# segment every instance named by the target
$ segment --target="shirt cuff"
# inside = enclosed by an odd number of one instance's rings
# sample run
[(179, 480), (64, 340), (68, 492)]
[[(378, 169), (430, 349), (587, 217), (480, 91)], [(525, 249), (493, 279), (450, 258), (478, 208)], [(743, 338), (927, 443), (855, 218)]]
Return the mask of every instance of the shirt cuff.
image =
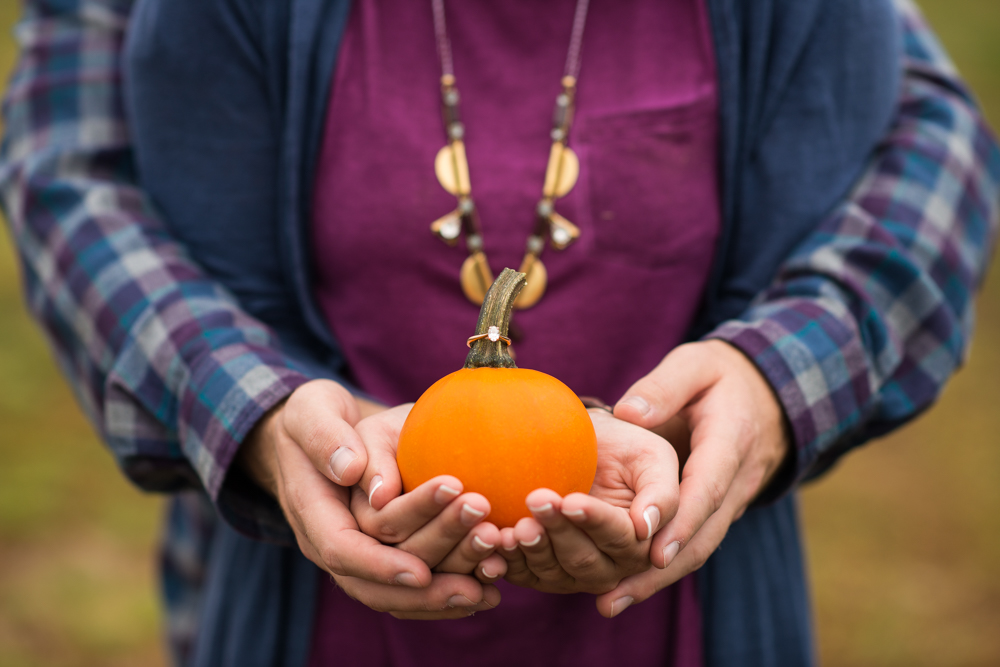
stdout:
[(294, 545), (294, 537), (277, 502), (233, 465), (241, 443), (264, 414), (313, 377), (293, 359), (273, 347), (243, 341), (214, 349), (193, 364), (186, 382), (178, 383), (181, 393), (177, 401), (175, 451), (165, 452), (162, 445), (152, 448), (142, 448), (143, 432), (162, 443), (164, 435), (153, 428), (156, 424), (147, 414), (150, 403), (135, 400), (142, 394), (142, 383), (125, 373), (115, 373), (109, 387), (108, 430), (131, 438), (132, 452), (121, 457), (124, 470), (133, 481), (147, 490), (171, 491), (200, 486), (206, 491), (223, 519), (239, 532), (251, 538)]
[(724, 322), (704, 338), (723, 340), (740, 349), (756, 366), (772, 387), (782, 406), (792, 434), (792, 455), (794, 459), (766, 490), (761, 501), (776, 500), (803, 481), (820, 473), (851, 444), (851, 434), (862, 422), (863, 410), (871, 395), (868, 379), (868, 366), (857, 331), (843, 305), (826, 298), (785, 298), (753, 306), (738, 320)]

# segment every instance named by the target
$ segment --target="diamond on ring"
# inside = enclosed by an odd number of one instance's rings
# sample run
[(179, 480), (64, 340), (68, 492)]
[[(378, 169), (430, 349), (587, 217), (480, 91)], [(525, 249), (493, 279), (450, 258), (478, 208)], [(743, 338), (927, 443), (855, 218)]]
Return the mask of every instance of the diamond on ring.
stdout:
[(467, 344), (470, 348), (474, 341), (485, 339), (495, 343), (499, 341), (504, 342), (507, 346), (511, 346), (511, 339), (501, 334), (498, 326), (490, 326), (487, 331), (487, 333), (479, 334), (469, 337)]

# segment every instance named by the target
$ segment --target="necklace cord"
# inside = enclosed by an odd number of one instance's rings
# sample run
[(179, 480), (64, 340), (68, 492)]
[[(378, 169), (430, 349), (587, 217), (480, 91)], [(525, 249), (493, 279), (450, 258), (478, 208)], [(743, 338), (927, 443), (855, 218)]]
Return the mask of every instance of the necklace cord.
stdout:
[[(564, 72), (565, 76), (577, 79), (579, 74), (583, 36), (586, 23), (589, 5), (589, 0), (578, 0), (575, 9), (571, 35)], [(448, 33), (445, 13), (444, 0), (431, 0), (437, 47), (443, 76), (454, 76), (453, 61)]]
[[(463, 231), (469, 256), (463, 264), (461, 275), (462, 288), (470, 300), (479, 304), (494, 280), (483, 249), (482, 232), (472, 195), (464, 144), (464, 127), (459, 118), (459, 98), (453, 66), (453, 57), (447, 29), (444, 0), (431, 0), (436, 42), (441, 68), (442, 111), (448, 145), (440, 151), (434, 165), (441, 184), (458, 198), (459, 209), (432, 223), (431, 230), (450, 245), (454, 245)], [(528, 275), (532, 289), (520, 295), (516, 308), (527, 308), (536, 303), (544, 291), (547, 278), (540, 256), (548, 237), (555, 249), (562, 250), (579, 237), (581, 230), (553, 210), (554, 200), (565, 195), (573, 186), (579, 174), (579, 164), (575, 154), (566, 144), (573, 116), (577, 78), (580, 70), (582, 42), (590, 0), (577, 0), (574, 15), (564, 72), (561, 82), (562, 92), (557, 96), (551, 136), (552, 144), (544, 181), (542, 197), (536, 209), (534, 229), (528, 238), (520, 272)]]
[(432, 0), (432, 6), (436, 39), (439, 56), (442, 72), (442, 77), (450, 76), (454, 77), (453, 63), (445, 16), (444, 0)]
[[(589, 0), (578, 0), (576, 7), (565, 69), (565, 76), (574, 78), (574, 80), (578, 78), (580, 63), (580, 56), (582, 45), (583, 35), (587, 17), (588, 11)], [(439, 2), (443, 2), (443, 0), (435, 0)]]

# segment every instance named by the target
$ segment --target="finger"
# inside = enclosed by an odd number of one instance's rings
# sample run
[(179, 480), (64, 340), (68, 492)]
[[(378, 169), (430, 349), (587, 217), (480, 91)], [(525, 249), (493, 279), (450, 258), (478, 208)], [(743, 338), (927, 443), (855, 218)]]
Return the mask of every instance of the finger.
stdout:
[(350, 486), (357, 483), (367, 464), (366, 448), (351, 424), (358, 419), (358, 409), (354, 398), (341, 386), (331, 381), (317, 380), (302, 386), (291, 395), (282, 411), (281, 428), (305, 452), (315, 469), (332, 481), (343, 486)]
[(599, 613), (608, 618), (616, 616), (633, 604), (642, 602), (664, 588), (675, 583), (685, 576), (701, 568), (722, 542), (737, 513), (740, 503), (734, 496), (726, 502), (721, 510), (710, 517), (687, 546), (670, 564), (666, 569), (652, 569), (624, 578), (614, 590), (597, 597), (596, 603)]
[(679, 346), (666, 356), (654, 370), (633, 384), (615, 406), (613, 416), (651, 430), (664, 424), (700, 393), (719, 380), (720, 372), (712, 355), (709, 341)]
[(520, 547), (514, 534), (514, 529), (509, 527), (501, 528), (500, 547), (497, 553), (504, 559), (507, 565), (506, 580), (516, 585), (524, 587), (533, 587), (539, 580), (529, 569), (523, 552)]
[(438, 515), (408, 538), (396, 546), (400, 549), (418, 557), (430, 567), (436, 567), (466, 536), (473, 527), (484, 520), (490, 511), (490, 504), (484, 496), (470, 493), (461, 496), (451, 503)]
[(402, 619), (417, 620), (435, 620), (459, 618), (470, 616), (480, 611), (488, 611), (497, 607), (501, 601), (500, 591), (494, 585), (485, 585), (483, 599), (480, 603), (471, 607), (458, 607), (442, 612), (390, 612), (394, 617)]
[(276, 445), (282, 480), (295, 479), (294, 485), (283, 482), (279, 485), (282, 505), (290, 519), (304, 553), (319, 566), (334, 575), (347, 576), (375, 582), (390, 582), (404, 586), (425, 587), (431, 582), (430, 570), (425, 563), (413, 555), (381, 544), (358, 530), (357, 525), (346, 504), (345, 490), (333, 484), (316, 470), (309, 459), (296, 444), (284, 436), (279, 436)]
[[(568, 577), (593, 583), (597, 588), (613, 578), (615, 573), (615, 562), (598, 548), (592, 539), (565, 516), (564, 500), (556, 493), (547, 489), (541, 489), (531, 492), (527, 497), (527, 503), (534, 519), (544, 527), (555, 559)], [(625, 511), (621, 509), (615, 517), (619, 533), (632, 536), (632, 542), (635, 542), (631, 524)], [(611, 510), (612, 506), (596, 501)], [(529, 566), (533, 567), (532, 563), (529, 559)]]
[(367, 463), (360, 478), (360, 485), (374, 508), (380, 509), (389, 501), (402, 493), (402, 484), (396, 461), (399, 434), (413, 404), (404, 404), (382, 412), (357, 424), (357, 432), (366, 449)]
[(538, 521), (532, 518), (521, 518), (514, 528), (514, 534), (520, 548), (524, 555), (528, 569), (542, 582), (549, 586), (562, 587), (572, 587), (572, 580), (563, 568), (556, 557), (544, 528)]
[(625, 452), (618, 455), (620, 471), (624, 481), (635, 494), (629, 505), (629, 513), (638, 539), (648, 540), (676, 514), (679, 498), (679, 465), (676, 451), (665, 439), (649, 431), (615, 419), (606, 417), (594, 422), (600, 440), (610, 452), (625, 445)]
[[(633, 522), (627, 510), (613, 506), (586, 494), (574, 493), (563, 499), (562, 510), (565, 520), (573, 525), (580, 532), (612, 563), (634, 570), (642, 564), (648, 565), (648, 543), (638, 538)], [(646, 529), (645, 522), (642, 530)]]
[(444, 557), (436, 567), (435, 571), (465, 574), (474, 573), (477, 565), (491, 555), (499, 545), (500, 531), (496, 526), (488, 522), (484, 522), (474, 526), (455, 548)]
[[(628, 510), (637, 538), (643, 540), (651, 540), (658, 531), (676, 516), (680, 503), (679, 464), (676, 452), (667, 442), (654, 435), (650, 434), (659, 441), (651, 447), (640, 451), (633, 461), (631, 471), (633, 478), (629, 483), (637, 493)], [(602, 543), (609, 538), (604, 534), (601, 538)], [(597, 541), (596, 536), (590, 535)]]
[(501, 555), (494, 553), (477, 565), (475, 573), (477, 578), (484, 583), (492, 583), (501, 577), (504, 577), (508, 570), (508, 566), (507, 562)]
[(470, 576), (453, 574), (436, 574), (425, 589), (415, 589), (395, 586), (349, 577), (335, 577), (337, 584), (350, 596), (376, 611), (389, 612), (446, 612), (456, 609), (466, 609), (474, 607), (485, 601), (498, 600), (498, 595), (487, 591), (490, 586), (485, 586)]
[(453, 476), (442, 475), (428, 481), (408, 493), (391, 498), (385, 493), (386, 502), (378, 511), (370, 504), (369, 499), (360, 485), (352, 489), (351, 510), (362, 531), (384, 543), (394, 544), (405, 540), (439, 514), (452, 501), (460, 495), (463, 488), (461, 482)]
[(689, 542), (704, 524), (725, 502), (741, 465), (742, 443), (749, 437), (742, 420), (721, 418), (709, 415), (696, 421), (692, 435), (692, 452), (684, 468), (677, 513), (664, 529), (654, 537), (650, 558), (657, 567), (666, 567)]

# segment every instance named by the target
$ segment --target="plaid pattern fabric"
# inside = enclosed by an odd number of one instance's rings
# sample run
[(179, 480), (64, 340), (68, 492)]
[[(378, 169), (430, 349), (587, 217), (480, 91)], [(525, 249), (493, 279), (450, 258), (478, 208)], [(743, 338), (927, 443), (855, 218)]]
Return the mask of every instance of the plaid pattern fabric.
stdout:
[[(261, 415), (309, 378), (281, 350), (271, 330), (244, 314), (230, 294), (208, 279), (171, 237), (136, 184), (120, 89), (120, 56), (131, 0), (28, 0), (17, 36), (23, 51), (3, 104), (6, 133), (0, 153), (0, 197), (21, 257), (27, 302), (46, 332), (79, 401), (130, 479), (150, 491), (202, 488), (218, 503), (222, 481), (240, 441)], [(845, 449), (901, 423), (929, 405), (964, 356), (972, 328), (972, 294), (983, 273), (995, 235), (1000, 153), (952, 66), (911, 3), (898, 0), (906, 31), (906, 77), (896, 123), (854, 193), (789, 259), (773, 284), (739, 320), (721, 325), (711, 336), (732, 342), (753, 358), (775, 388), (791, 423), (798, 447), (798, 478), (817, 474)], [(194, 631), (211, 517), (190, 510), (172, 515), (164, 559), (171, 631), (181, 658)], [(266, 538), (280, 534), (273, 510), (245, 497), (218, 506), (237, 529)]]
[(984, 275), (997, 234), (997, 208), (1000, 191), (1000, 150), (956, 71), (915, 6), (908, 0), (897, 0), (904, 26), (904, 76), (901, 103), (893, 125), (855, 191), (786, 261), (774, 282), (737, 321), (724, 323), (706, 337), (728, 340), (755, 361), (776, 391), (789, 420), (797, 449), (797, 480), (812, 477), (827, 469), (846, 449), (891, 430), (927, 408), (964, 359), (973, 329), (974, 293)]
[[(280, 348), (271, 330), (244, 314), (230, 294), (206, 277), (172, 238), (136, 185), (120, 90), (120, 54), (132, 0), (32, 0), (16, 33), (23, 51), (3, 103), (6, 132), (0, 152), (0, 197), (21, 256), (27, 303), (44, 328), (80, 402), (129, 477), (143, 488), (162, 491), (203, 486), (214, 500), (239, 442), (262, 414), (309, 378)], [(776, 281), (737, 322), (727, 322), (708, 336), (730, 340), (753, 358), (775, 387), (792, 425), (799, 452), (800, 477), (816, 473), (847, 447), (892, 428), (929, 405), (964, 355), (972, 328), (972, 294), (982, 275), (995, 235), (1000, 153), (956, 71), (911, 2), (898, 0), (905, 29), (905, 81), (897, 120), (856, 191), (784, 265)], [(273, 518), (253, 517), (250, 501), (231, 517), (245, 532), (273, 535)]]
[[(203, 487), (215, 500), (239, 443), (261, 415), (309, 378), (281, 350), (271, 330), (244, 314), (232, 296), (204, 275), (167, 231), (137, 186), (120, 90), (121, 51), (131, 3), (123, 0), (29, 1), (17, 32), (22, 53), (3, 105), (6, 133), (0, 153), (0, 196), (21, 257), (24, 286), (30, 309), (43, 326), (82, 406), (129, 478), (149, 491)], [(246, 510), (253, 502), (219, 506), (240, 530), (267, 537), (273, 534), (273, 507), (258, 518)]]

